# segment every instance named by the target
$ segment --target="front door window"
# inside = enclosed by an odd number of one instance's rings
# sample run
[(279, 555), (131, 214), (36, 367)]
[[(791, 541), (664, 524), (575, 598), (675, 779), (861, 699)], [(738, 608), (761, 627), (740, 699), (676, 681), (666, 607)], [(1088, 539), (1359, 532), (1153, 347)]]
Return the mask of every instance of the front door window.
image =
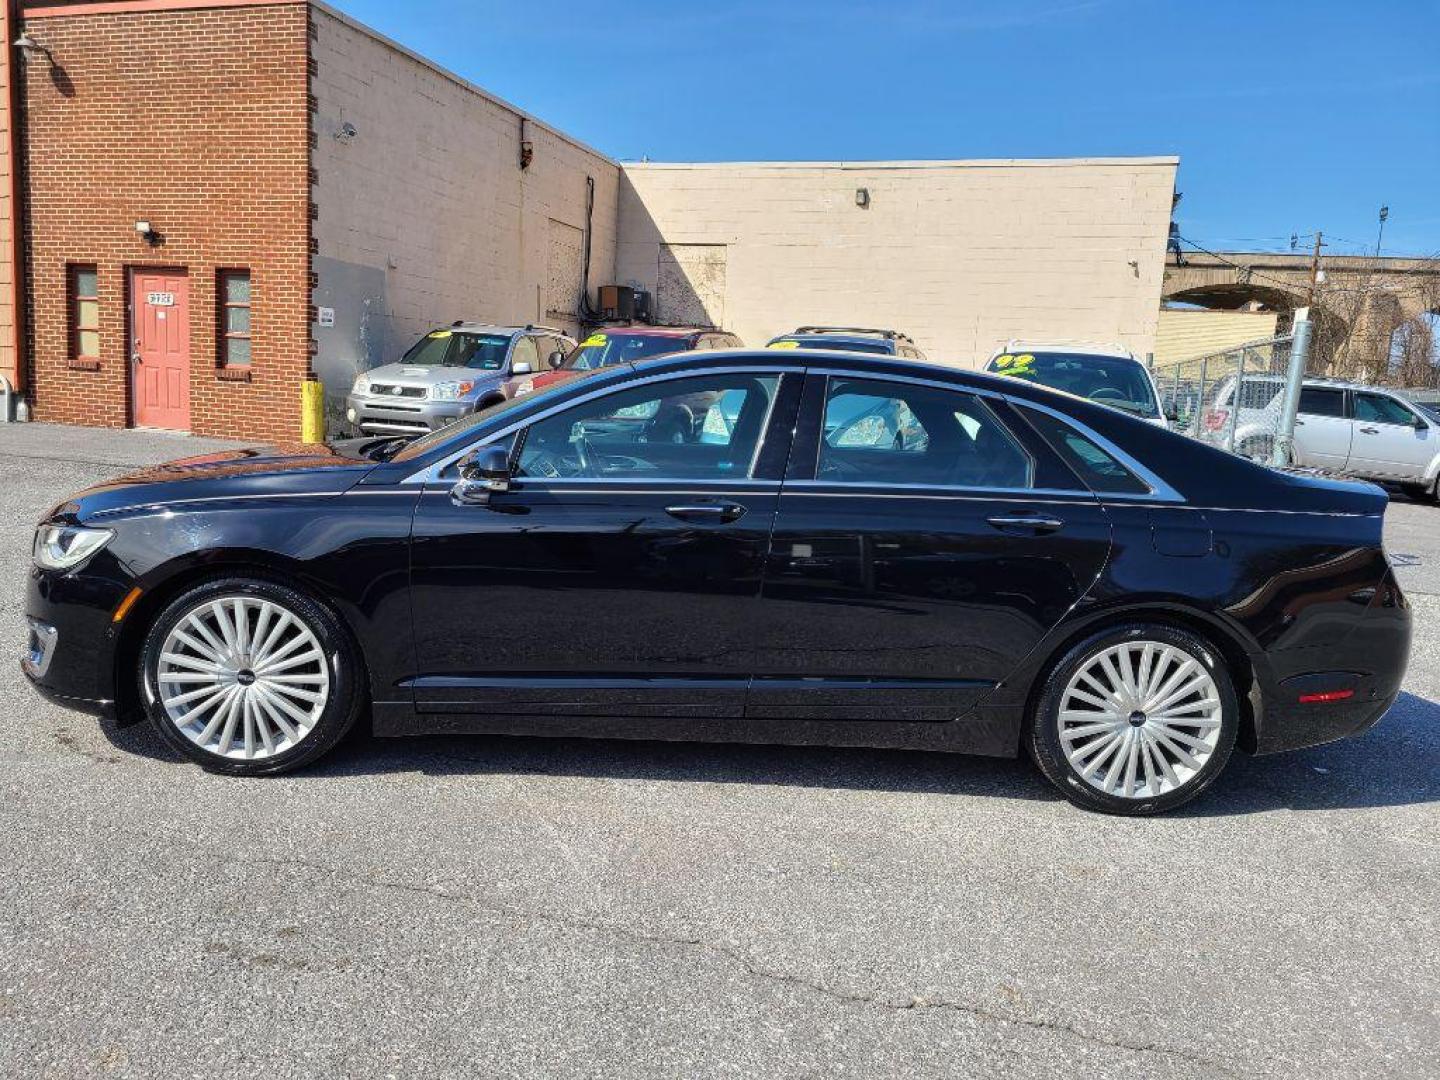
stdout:
[(519, 461), (518, 476), (545, 478), (592, 478), (638, 480), (743, 480), (753, 475), (760, 443), (779, 382), (779, 375), (718, 374), (648, 383), (616, 391), (538, 421), (527, 431)]

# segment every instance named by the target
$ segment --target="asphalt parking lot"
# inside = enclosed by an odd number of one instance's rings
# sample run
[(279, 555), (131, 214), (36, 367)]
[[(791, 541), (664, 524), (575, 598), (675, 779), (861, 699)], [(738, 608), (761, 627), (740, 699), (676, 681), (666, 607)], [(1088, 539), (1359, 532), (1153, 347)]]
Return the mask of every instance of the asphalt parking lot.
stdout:
[(138, 465), (211, 449), (216, 443), (160, 435), (0, 425), (0, 745), (0, 1076), (612, 1076), (1423, 1077), (1440, 1070), (1440, 507), (1395, 500), (1388, 540), (1416, 610), (1417, 637), (1406, 692), (1388, 718), (1359, 740), (1261, 760), (1239, 756), (1202, 801), (1163, 819), (1136, 821), (1085, 814), (1059, 799), (1027, 764), (910, 753), (486, 738), (356, 739), (309, 772), (272, 780), (218, 779), (180, 762), (143, 729), (114, 730), (41, 701), (18, 672), (32, 525), (47, 507), (78, 488)]

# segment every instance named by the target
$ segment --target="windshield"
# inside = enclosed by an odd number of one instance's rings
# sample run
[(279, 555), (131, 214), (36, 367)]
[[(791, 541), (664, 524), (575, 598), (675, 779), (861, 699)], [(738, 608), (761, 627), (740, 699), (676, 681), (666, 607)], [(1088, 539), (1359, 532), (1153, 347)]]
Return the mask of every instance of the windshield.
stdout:
[(564, 379), (537, 389), (534, 393), (510, 398), (481, 409), (453, 424), (439, 428), (406, 444), (390, 460), (400, 462), (414, 459), (424, 455), (437, 446), (467, 432), (479, 424), (487, 422), (516, 408), (545, 400), (548, 396), (573, 387), (576, 383), (597, 373), (598, 369), (587, 374)]
[(690, 347), (689, 339), (682, 337), (613, 333), (597, 333), (588, 337), (570, 354), (564, 366), (568, 370), (586, 371), (677, 352), (688, 351)]
[(1001, 354), (990, 361), (987, 371), (1033, 382), (1148, 418), (1159, 417), (1159, 412), (1152, 386), (1146, 371), (1138, 362), (1126, 358), (1074, 353), (1050, 352)]
[(875, 354), (891, 355), (893, 351), (889, 343), (881, 341), (858, 341), (822, 335), (801, 337), (791, 336), (776, 339), (769, 344), (767, 348), (805, 348)]
[(503, 366), (511, 339), (510, 335), (482, 334), (449, 330), (437, 330), (426, 335), (404, 355), (401, 362), (407, 365), (455, 367), (483, 370), (500, 370)]

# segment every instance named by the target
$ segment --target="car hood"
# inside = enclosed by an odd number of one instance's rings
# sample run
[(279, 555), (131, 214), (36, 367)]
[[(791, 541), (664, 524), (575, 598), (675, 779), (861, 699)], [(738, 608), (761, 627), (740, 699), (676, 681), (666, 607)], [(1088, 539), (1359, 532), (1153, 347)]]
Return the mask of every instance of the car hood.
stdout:
[(506, 374), (502, 371), (457, 366), (415, 365), (393, 363), (365, 372), (371, 383), (392, 384), (418, 386), (428, 386), (438, 383), (460, 381), (484, 382), (502, 380)]
[(333, 445), (289, 444), (224, 452), (176, 460), (127, 474), (86, 489), (53, 509), (46, 520), (84, 520), (131, 510), (204, 500), (317, 496), (343, 493), (375, 469), (379, 462), (364, 453), (387, 440), (355, 439)]

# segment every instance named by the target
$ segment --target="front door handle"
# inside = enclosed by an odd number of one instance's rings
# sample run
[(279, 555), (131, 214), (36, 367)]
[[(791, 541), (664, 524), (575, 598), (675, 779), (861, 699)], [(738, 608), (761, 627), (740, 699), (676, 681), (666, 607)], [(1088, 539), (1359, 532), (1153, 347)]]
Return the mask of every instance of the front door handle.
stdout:
[(746, 512), (746, 508), (740, 504), (729, 502), (722, 503), (688, 504), (665, 507), (666, 513), (679, 520), (718, 523), (731, 523), (741, 518)]
[(1359, 429), (1361, 433), (1373, 435), (1379, 433), (1378, 429), (1373, 427), (1363, 427)]
[(1039, 534), (1056, 532), (1063, 528), (1064, 520), (1039, 514), (1018, 513), (1014, 514), (993, 516), (987, 519), (990, 525), (1000, 531), (1029, 531)]

